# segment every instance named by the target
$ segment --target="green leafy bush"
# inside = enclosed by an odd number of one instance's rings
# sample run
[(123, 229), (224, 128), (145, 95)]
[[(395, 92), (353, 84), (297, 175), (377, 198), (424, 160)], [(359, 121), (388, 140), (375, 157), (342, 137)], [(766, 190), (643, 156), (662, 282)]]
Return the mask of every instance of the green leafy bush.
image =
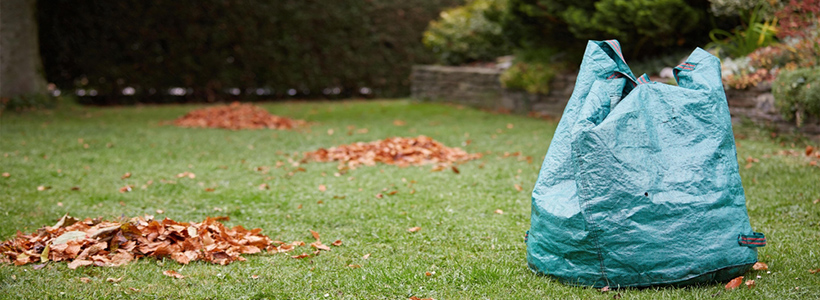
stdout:
[(501, 19), (505, 34), (511, 42), (520, 47), (538, 47), (547, 45), (574, 49), (581, 52), (586, 39), (618, 39), (631, 50), (624, 53), (629, 57), (642, 57), (668, 51), (670, 47), (685, 47), (690, 48), (708, 40), (707, 33), (712, 27), (708, 19), (708, 2), (691, 0), (638, 0), (632, 1), (612, 0), (509, 0), (508, 10)]
[(786, 119), (795, 121), (798, 126), (801, 126), (806, 116), (820, 117), (820, 67), (803, 68), (792, 70), (785, 70), (780, 72), (774, 82), (772, 87), (777, 107)]
[(575, 59), (568, 59), (568, 55), (554, 48), (539, 48), (535, 49), (521, 49), (516, 52), (515, 59), (512, 65), (499, 77), (503, 88), (522, 90), (535, 94), (545, 94), (549, 93), (550, 83), (556, 74), (572, 67), (569, 61), (575, 61)]
[(504, 9), (507, 0), (472, 0), (465, 5), (441, 12), (439, 19), (431, 22), (427, 30), (424, 34), (423, 43), (437, 55), (442, 63), (453, 65), (457, 65), (475, 61), (491, 61), (500, 56), (509, 54), (510, 48), (502, 35), (502, 29), (499, 23), (491, 20), (488, 16), (497, 15)]
[(549, 84), (556, 74), (556, 70), (549, 64), (537, 62), (532, 62), (528, 63), (522, 62), (515, 63), (503, 73), (500, 78), (503, 87), (510, 89), (524, 90), (533, 94), (547, 94), (549, 91)]

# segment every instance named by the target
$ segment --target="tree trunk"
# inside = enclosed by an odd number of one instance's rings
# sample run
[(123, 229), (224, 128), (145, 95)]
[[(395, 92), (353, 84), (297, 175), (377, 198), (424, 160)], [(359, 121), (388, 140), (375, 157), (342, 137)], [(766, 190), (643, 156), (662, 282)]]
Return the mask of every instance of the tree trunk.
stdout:
[(46, 92), (46, 85), (39, 48), (36, 15), (36, 0), (0, 0), (0, 97), (11, 97), (34, 94), (42, 94)]

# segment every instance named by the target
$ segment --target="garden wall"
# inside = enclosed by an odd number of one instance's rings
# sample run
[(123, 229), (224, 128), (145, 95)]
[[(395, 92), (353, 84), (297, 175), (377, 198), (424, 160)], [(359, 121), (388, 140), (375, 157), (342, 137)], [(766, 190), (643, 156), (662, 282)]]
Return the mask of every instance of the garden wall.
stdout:
[[(548, 95), (536, 95), (521, 91), (507, 90), (500, 85), (499, 77), (503, 70), (494, 68), (460, 67), (424, 65), (417, 65), (412, 68), (411, 81), (411, 94), (414, 99), (456, 103), (486, 109), (509, 111), (523, 114), (532, 112), (542, 115), (559, 118), (572, 92), (577, 74), (572, 73), (557, 75), (551, 83)], [(743, 116), (759, 123), (763, 123), (783, 131), (790, 131), (795, 128), (794, 123), (784, 120), (775, 107), (770, 84), (762, 84), (757, 87), (745, 90), (736, 90), (730, 89), (726, 92), (731, 114), (735, 118)], [(798, 131), (811, 135), (820, 135), (820, 119), (808, 119)]]

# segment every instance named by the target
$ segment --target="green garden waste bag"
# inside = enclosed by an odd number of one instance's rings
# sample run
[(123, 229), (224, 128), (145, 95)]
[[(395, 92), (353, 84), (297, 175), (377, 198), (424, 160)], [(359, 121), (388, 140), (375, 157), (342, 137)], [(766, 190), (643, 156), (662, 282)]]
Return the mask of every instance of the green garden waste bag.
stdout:
[(532, 194), (531, 227), (526, 237), (528, 266), (533, 272), (554, 277), (566, 284), (599, 287), (640, 287), (662, 285), (679, 285), (728, 280), (743, 274), (757, 261), (757, 248), (766, 244), (763, 234), (754, 232), (749, 223), (726, 96), (722, 86), (719, 59), (699, 48), (674, 70), (677, 86), (649, 81), (646, 75), (635, 77), (623, 59), (619, 42), (613, 40), (588, 42), (575, 86), (547, 153)]

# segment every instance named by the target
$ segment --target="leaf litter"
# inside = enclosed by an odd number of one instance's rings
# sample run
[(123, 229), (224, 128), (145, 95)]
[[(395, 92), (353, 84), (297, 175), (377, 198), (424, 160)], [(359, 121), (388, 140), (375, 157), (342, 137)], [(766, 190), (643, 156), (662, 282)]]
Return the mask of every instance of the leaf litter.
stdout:
[(251, 129), (292, 129), (304, 126), (308, 123), (302, 120), (296, 120), (285, 117), (270, 114), (263, 108), (249, 104), (242, 104), (238, 102), (234, 102), (229, 105), (223, 105), (194, 110), (183, 116), (173, 121), (174, 125), (181, 127), (196, 128), (219, 128), (232, 130)]
[[(443, 166), (452, 165), (453, 163), (481, 158), (481, 154), (471, 154), (459, 148), (448, 147), (426, 136), (421, 135), (413, 138), (393, 137), (367, 143), (360, 142), (328, 148), (321, 148), (315, 151), (305, 153), (305, 161), (329, 162), (336, 161), (340, 163), (340, 169), (347, 168), (353, 169), (362, 166), (374, 166), (377, 162), (387, 164), (397, 165), (402, 167), (432, 164), (436, 165), (443, 169)], [(453, 172), (458, 173), (458, 168), (453, 167)]]
[[(272, 240), (261, 233), (261, 227), (249, 230), (239, 225), (229, 229), (219, 221), (230, 219), (226, 217), (207, 218), (201, 222), (178, 222), (170, 219), (156, 220), (152, 216), (136, 217), (126, 221), (106, 221), (101, 218), (80, 220), (66, 214), (52, 226), (45, 226), (30, 234), (17, 233), (16, 237), (0, 243), (0, 263), (11, 263), (18, 265), (41, 262), (35, 269), (41, 268), (49, 261), (66, 261), (70, 270), (83, 266), (120, 266), (143, 257), (170, 258), (182, 264), (187, 264), (192, 261), (202, 261), (223, 265), (246, 260), (240, 255), (259, 253), (264, 250), (270, 253), (282, 253), (291, 251), (306, 244), (300, 240), (289, 243)], [(320, 250), (327, 251), (332, 250), (320, 241), (319, 233), (311, 230), (311, 234), (317, 240), (309, 245), (316, 249), (311, 256), (319, 255)], [(331, 244), (339, 247), (342, 243), (340, 239)], [(304, 258), (297, 255), (293, 258)]]

